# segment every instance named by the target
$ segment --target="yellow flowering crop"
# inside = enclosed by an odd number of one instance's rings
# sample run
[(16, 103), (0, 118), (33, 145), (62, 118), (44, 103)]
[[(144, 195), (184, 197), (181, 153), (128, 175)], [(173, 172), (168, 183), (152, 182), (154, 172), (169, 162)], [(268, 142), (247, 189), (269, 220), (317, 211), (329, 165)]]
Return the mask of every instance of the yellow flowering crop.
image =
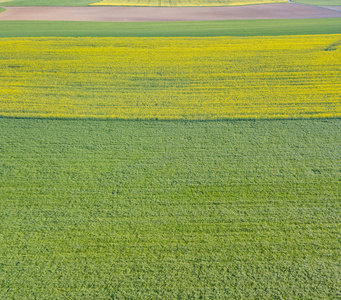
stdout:
[(90, 5), (97, 5), (120, 6), (226, 6), (247, 5), (255, 4), (272, 3), (284, 3), (288, 1), (284, 0), (180, 0), (122, 0), (103, 0)]
[(171, 38), (8, 38), (0, 40), (0, 116), (69, 118), (170, 119), (273, 118), (341, 117), (341, 49), (340, 45), (341, 35), (316, 35), (310, 36), (255, 37)]

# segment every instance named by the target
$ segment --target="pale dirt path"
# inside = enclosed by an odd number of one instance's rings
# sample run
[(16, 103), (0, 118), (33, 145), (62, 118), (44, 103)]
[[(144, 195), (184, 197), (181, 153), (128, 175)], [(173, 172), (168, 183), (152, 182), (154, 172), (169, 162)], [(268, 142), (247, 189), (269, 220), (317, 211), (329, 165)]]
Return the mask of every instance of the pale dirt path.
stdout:
[(341, 6), (329, 6), (317, 5), (302, 3), (292, 2), (291, 0), (287, 0), (288, 3), (297, 4), (295, 5), (311, 6), (319, 7), (320, 8), (333, 10), (337, 11), (341, 11)]
[(291, 3), (286, 3), (282, 4), (271, 4), (227, 7), (6, 7), (6, 11), (0, 14), (0, 20), (36, 20), (59, 21), (91, 21), (104, 22), (141, 21), (200, 21), (223, 20), (264, 19), (288, 19), (311, 18), (332, 18), (341, 17), (341, 11), (324, 8), (316, 6), (299, 5)]
[(341, 11), (341, 6), (323, 6), (321, 7), (327, 8), (333, 10)]

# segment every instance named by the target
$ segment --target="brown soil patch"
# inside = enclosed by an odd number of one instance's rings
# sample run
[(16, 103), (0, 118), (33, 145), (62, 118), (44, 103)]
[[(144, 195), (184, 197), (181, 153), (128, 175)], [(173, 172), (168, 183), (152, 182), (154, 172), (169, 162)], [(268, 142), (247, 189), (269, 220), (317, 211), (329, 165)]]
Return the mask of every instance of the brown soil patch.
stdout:
[(310, 18), (328, 18), (341, 17), (341, 11), (327, 9), (315, 6), (311, 6), (291, 4), (266, 4), (262, 5), (239, 6), (229, 7), (6, 7), (6, 11), (0, 14), (0, 20), (36, 20), (59, 21), (86, 21), (109, 22), (134, 21), (199, 21), (222, 20), (262, 19), (287, 19)]

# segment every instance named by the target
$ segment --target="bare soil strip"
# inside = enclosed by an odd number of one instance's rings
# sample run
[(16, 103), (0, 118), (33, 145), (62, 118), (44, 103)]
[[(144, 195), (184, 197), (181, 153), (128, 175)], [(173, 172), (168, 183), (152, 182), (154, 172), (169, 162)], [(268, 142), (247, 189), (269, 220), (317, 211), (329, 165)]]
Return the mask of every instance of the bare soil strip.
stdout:
[(341, 6), (323, 6), (323, 7), (334, 10), (340, 10), (341, 12)]
[(288, 19), (311, 18), (334, 18), (341, 17), (341, 11), (333, 10), (316, 6), (297, 5), (292, 3), (288, 4), (272, 4), (230, 7), (6, 7), (6, 11), (0, 14), (0, 20), (33, 20), (56, 21), (85, 21), (108, 22), (118, 22), (129, 21), (133, 22), (146, 21), (202, 21), (225, 20), (264, 19)]

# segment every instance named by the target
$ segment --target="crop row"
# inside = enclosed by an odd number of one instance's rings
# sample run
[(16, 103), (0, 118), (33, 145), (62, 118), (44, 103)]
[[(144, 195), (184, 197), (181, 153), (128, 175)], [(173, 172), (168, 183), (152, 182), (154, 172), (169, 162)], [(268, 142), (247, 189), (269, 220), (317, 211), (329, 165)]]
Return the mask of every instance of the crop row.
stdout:
[(121, 121), (22, 119), (0, 118), (0, 177), (0, 267), (0, 299), (299, 299), (337, 299), (341, 280), (340, 254), (341, 210), (340, 192), (341, 172), (341, 120), (274, 120), (204, 122), (186, 121), (155, 122), (151, 121)]
[(15, 38), (1, 39), (0, 45), (0, 116), (69, 118), (163, 119), (286, 118), (341, 117), (340, 93), (341, 87), (340, 76), (341, 52), (339, 47), (330, 47), (338, 44), (341, 35), (320, 35), (314, 36), (258, 37), (238, 38), (229, 37), (209, 38)]

